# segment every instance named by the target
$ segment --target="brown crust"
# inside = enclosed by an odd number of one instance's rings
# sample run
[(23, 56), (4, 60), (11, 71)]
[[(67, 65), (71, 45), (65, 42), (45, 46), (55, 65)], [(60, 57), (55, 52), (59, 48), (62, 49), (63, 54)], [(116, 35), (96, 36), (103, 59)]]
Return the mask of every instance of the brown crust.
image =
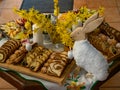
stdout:
[(3, 60), (1, 57), (0, 62), (5, 62), (7, 58), (7, 56), (4, 50), (0, 50), (0, 54), (4, 55), (3, 56)]
[(0, 50), (4, 51), (7, 56), (9, 53), (9, 51), (5, 48), (0, 48)]
[(14, 46), (10, 44), (6, 44), (2, 46), (3, 48), (7, 47), (10, 48), (10, 52), (8, 53), (13, 53), (14, 51)]
[(16, 50), (20, 45), (20, 42), (19, 44), (17, 40), (10, 40), (10, 44), (13, 44)]
[(20, 63), (23, 59), (25, 55), (25, 53), (22, 54), (13, 61), (11, 61), (12, 64), (16, 64)]

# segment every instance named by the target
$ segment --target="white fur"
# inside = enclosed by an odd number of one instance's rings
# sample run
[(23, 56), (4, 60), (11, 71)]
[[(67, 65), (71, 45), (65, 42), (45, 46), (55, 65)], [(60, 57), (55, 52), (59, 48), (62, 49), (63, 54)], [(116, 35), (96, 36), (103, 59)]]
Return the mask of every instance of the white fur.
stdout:
[(73, 48), (73, 52), (71, 51), (68, 52), (68, 57), (71, 58), (72, 58), (72, 53), (75, 60), (76, 60), (76, 64), (81, 67), (89, 73), (93, 75), (94, 80), (97, 80), (102, 81), (106, 79), (108, 75), (108, 66), (109, 68), (107, 61), (104, 57), (96, 48), (92, 46), (86, 38), (87, 33), (89, 33), (93, 31), (103, 22), (104, 18), (102, 17), (98, 17), (98, 13), (96, 13), (91, 16), (91, 17), (86, 20), (83, 26), (84, 27), (78, 27), (74, 30), (73, 31), (70, 36), (71, 36), (71, 38), (75, 41), (74, 44)]
[(73, 56), (76, 61), (76, 64), (81, 67), (83, 68), (88, 72), (93, 74), (96, 79), (97, 80), (98, 80), (102, 81), (106, 79), (108, 75), (108, 64), (106, 59), (105, 61), (105, 59), (101, 53), (88, 42), (88, 40), (81, 40), (79, 41), (75, 41), (73, 48)]

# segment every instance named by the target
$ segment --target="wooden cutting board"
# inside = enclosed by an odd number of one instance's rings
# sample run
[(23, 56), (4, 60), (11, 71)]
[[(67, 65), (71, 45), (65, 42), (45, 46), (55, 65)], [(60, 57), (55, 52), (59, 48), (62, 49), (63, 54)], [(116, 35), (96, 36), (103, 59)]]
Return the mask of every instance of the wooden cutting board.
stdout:
[(3, 63), (0, 63), (0, 67), (1, 67), (12, 70), (25, 74), (31, 76), (35, 77), (49, 81), (57, 83), (60, 85), (63, 85), (65, 81), (67, 78), (67, 77), (71, 71), (75, 66), (75, 61), (73, 60), (66, 68), (61, 76), (62, 77), (49, 76), (51, 75), (44, 74), (40, 72), (34, 72), (29, 69), (30, 68), (23, 67), (19, 65), (15, 65)]

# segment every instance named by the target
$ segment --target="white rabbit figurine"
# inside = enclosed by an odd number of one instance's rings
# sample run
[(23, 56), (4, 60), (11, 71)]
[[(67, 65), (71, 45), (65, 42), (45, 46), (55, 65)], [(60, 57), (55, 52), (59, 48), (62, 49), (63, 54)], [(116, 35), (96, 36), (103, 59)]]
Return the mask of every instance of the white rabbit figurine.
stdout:
[(70, 35), (73, 40), (75, 40), (73, 47), (73, 50), (69, 51), (68, 53), (68, 57), (70, 58), (74, 57), (74, 58), (76, 62), (77, 66), (79, 66), (89, 73), (91, 73), (95, 79), (96, 80), (102, 81), (106, 79), (109, 74), (108, 73), (108, 68), (109, 66), (106, 59), (104, 57), (99, 51), (90, 44), (86, 37), (86, 34), (93, 31), (94, 30), (103, 22), (103, 17), (97, 17), (99, 16), (98, 13), (95, 13), (95, 14), (91, 16), (91, 17), (87, 19), (83, 26), (84, 27), (79, 27), (74, 30), (71, 34), (72, 35)]

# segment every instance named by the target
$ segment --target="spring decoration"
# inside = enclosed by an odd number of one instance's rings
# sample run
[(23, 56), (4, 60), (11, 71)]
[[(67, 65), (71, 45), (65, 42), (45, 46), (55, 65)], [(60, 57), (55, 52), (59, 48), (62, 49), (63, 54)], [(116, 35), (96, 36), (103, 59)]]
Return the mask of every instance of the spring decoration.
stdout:
[[(70, 33), (74, 30), (73, 26), (78, 26), (80, 22), (81, 24), (85, 22), (85, 20), (95, 13), (95, 12), (99, 12), (100, 15), (102, 15), (104, 11), (104, 9), (105, 8), (101, 7), (97, 10), (93, 10), (89, 9), (86, 7), (81, 7), (79, 10), (75, 11), (69, 11), (65, 13), (61, 13), (60, 15), (59, 11), (58, 0), (54, 0), (54, 16), (58, 17), (55, 19), (57, 19), (55, 23), (53, 23), (51, 22), (51, 18), (49, 18), (43, 13), (38, 12), (40, 11), (33, 9), (35, 8), (30, 8), (29, 11), (24, 10), (20, 10), (14, 9), (15, 13), (17, 13), (22, 19), (26, 20), (24, 24), (26, 34), (25, 35), (26, 37), (30, 37), (29, 36), (32, 32), (31, 33), (32, 29), (32, 25), (35, 24), (44, 32), (47, 32), (50, 36), (51, 39), (53, 43), (59, 43), (57, 42), (64, 44), (64, 45), (70, 47), (70, 49), (73, 45), (73, 42), (71, 38), (70, 37)], [(22, 34), (24, 33), (22, 33), (21, 36), (23, 36)]]

